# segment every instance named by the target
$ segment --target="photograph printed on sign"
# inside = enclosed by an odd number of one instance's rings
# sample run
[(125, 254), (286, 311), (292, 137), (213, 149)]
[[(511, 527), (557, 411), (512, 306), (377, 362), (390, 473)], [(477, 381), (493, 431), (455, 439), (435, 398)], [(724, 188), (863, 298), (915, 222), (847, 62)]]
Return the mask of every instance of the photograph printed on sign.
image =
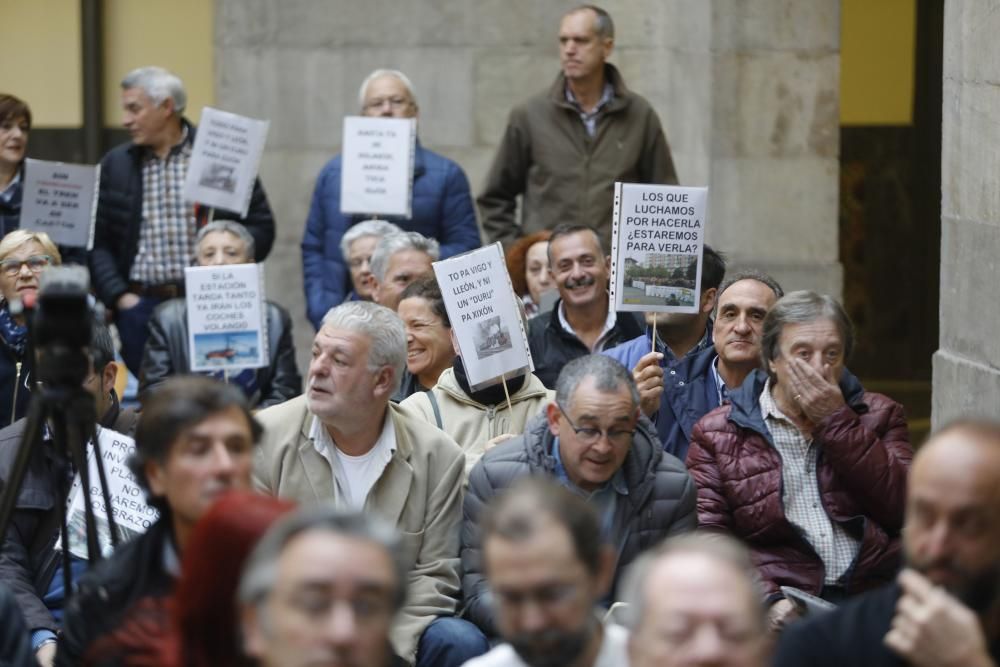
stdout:
[(497, 243), (432, 264), (439, 284), (453, 332), (457, 340), (470, 386), (474, 390), (493, 384), (502, 378), (509, 379), (529, 371), (533, 368), (528, 347), (519, 299), (515, 298), (500, 245)]
[(707, 190), (702, 188), (617, 183), (615, 191), (615, 212), (612, 257), (612, 294), (616, 310), (633, 311), (695, 313), (698, 309), (704, 237)]

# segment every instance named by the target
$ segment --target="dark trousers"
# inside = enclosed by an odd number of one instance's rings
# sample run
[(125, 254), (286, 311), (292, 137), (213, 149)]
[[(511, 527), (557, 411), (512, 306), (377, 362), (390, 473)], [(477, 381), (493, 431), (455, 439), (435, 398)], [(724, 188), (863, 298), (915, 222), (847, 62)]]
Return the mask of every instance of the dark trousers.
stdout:
[(115, 322), (122, 344), (121, 355), (129, 371), (138, 378), (142, 361), (145, 346), (148, 336), (148, 324), (153, 311), (165, 299), (143, 296), (135, 306), (129, 309), (116, 311)]
[(425, 629), (419, 641), (415, 667), (459, 667), (469, 660), (485, 653), (490, 649), (489, 642), (478, 627), (466, 620), (454, 617), (438, 617)]

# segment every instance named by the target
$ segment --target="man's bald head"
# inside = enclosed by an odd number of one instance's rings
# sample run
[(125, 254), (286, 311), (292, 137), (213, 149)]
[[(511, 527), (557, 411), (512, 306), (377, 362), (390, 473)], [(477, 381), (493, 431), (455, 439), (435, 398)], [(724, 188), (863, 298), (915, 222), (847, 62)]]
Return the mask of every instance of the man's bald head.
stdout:
[(908, 485), (906, 522), (904, 528), (904, 544), (909, 565), (920, 571), (935, 584), (945, 587), (972, 608), (981, 611), (997, 602), (1000, 592), (1000, 522), (995, 520), (1000, 511), (1000, 422), (966, 419), (951, 423), (935, 433), (920, 450), (912, 465)]

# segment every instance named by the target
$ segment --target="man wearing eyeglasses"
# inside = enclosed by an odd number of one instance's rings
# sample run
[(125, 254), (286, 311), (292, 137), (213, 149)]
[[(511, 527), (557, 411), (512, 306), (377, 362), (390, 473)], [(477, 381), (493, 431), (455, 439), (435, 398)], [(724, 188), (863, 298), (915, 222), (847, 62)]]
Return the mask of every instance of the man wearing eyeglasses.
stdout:
[[(338, 155), (325, 165), (317, 178), (302, 244), (303, 271), (308, 317), (318, 331), (326, 311), (344, 301), (351, 291), (351, 277), (340, 241), (348, 230), (372, 215), (345, 215), (340, 211), (342, 156)], [(412, 198), (412, 216), (408, 219), (393, 217), (386, 218), (404, 231), (414, 231), (440, 242), (442, 259), (479, 247), (481, 243), (467, 177), (458, 164), (423, 147), (418, 140), (414, 156)], [(419, 110), (413, 86), (408, 77), (398, 70), (379, 69), (372, 72), (362, 84), (359, 95), (360, 115), (372, 117), (401, 118), (417, 118)]]
[(682, 462), (664, 452), (651, 422), (640, 415), (638, 390), (630, 372), (618, 362), (603, 355), (588, 355), (569, 362), (558, 376), (555, 401), (527, 425), (525, 433), (490, 450), (471, 471), (464, 506), (462, 541), (463, 588), (466, 618), (477, 624), (487, 636), (497, 636), (493, 599), (483, 573), (479, 523), (483, 508), (493, 497), (519, 479), (530, 476), (550, 477), (585, 499), (598, 512), (602, 535), (615, 551), (615, 576), (642, 551), (669, 535), (687, 531), (696, 527), (696, 489)]

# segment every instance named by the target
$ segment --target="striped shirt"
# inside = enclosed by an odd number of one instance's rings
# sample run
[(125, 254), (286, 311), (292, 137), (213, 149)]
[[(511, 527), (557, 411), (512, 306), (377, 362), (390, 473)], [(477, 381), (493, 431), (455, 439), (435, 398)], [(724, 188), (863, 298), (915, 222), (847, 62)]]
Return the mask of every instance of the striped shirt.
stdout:
[(588, 112), (583, 110), (568, 84), (565, 89), (565, 95), (566, 99), (577, 111), (590, 137), (594, 137), (596, 133), (596, 127), (599, 116), (603, 110), (614, 98), (614, 89), (610, 82), (606, 82), (602, 91), (602, 95), (598, 102), (592, 110)]
[(841, 578), (849, 569), (860, 549), (860, 542), (829, 517), (822, 503), (817, 472), (819, 448), (813, 440), (801, 432), (790, 419), (781, 412), (771, 395), (771, 381), (767, 380), (759, 401), (763, 418), (782, 460), (783, 503), (787, 519), (802, 532), (803, 536), (817, 552), (825, 566), (824, 584), (839, 584)]
[(130, 280), (151, 285), (181, 282), (184, 278), (184, 269), (192, 264), (197, 225), (193, 203), (184, 200), (182, 193), (193, 147), (186, 126), (181, 142), (162, 159), (147, 150), (142, 167), (143, 196), (138, 250), (130, 274)]

